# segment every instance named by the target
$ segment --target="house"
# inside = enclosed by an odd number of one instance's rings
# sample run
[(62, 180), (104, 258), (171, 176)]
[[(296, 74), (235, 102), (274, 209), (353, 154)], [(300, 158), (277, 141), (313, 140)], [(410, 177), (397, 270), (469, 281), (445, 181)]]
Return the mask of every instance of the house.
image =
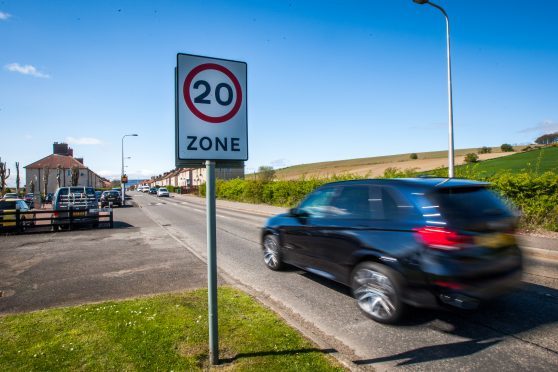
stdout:
[[(180, 168), (175, 176), (176, 180), (177, 186), (185, 187), (197, 187), (206, 182), (206, 168)], [(234, 168), (221, 168), (217, 167), (215, 170), (215, 174), (217, 179), (228, 180), (238, 178), (244, 178), (244, 167)]]
[[(55, 192), (58, 186), (72, 186), (72, 168), (78, 168), (79, 174), (77, 185), (98, 188), (103, 188), (109, 181), (92, 171), (84, 165), (83, 158), (74, 158), (72, 149), (65, 143), (59, 143), (55, 142), (53, 145), (53, 154), (47, 156), (35, 162), (24, 167), (26, 170), (26, 188), (27, 192), (31, 192), (33, 184), (34, 192), (42, 194)], [(46, 191), (45, 188), (45, 180), (46, 182)]]

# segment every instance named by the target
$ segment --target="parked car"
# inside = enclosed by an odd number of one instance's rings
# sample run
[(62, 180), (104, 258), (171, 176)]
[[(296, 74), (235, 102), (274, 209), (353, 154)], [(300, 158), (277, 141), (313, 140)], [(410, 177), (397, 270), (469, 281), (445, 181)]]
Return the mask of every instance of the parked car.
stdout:
[(95, 190), (95, 195), (98, 201), (99, 200), (100, 202), (100, 199), (103, 193), (103, 191), (97, 190)]
[(6, 199), (18, 199), (19, 197), (17, 193), (7, 193), (1, 198)]
[(170, 195), (167, 189), (163, 187), (157, 189), (157, 196), (160, 197), (169, 197)]
[(16, 212), (19, 211), (20, 213), (20, 219), (22, 228), (33, 225), (34, 223), (34, 215), (31, 213), (27, 213), (30, 209), (26, 202), (24, 200), (13, 198), (4, 198), (0, 200), (0, 229), (4, 230), (9, 229), (13, 229), (17, 227), (17, 219)]
[(34, 208), (34, 194), (32, 193), (28, 193), (24, 195), (24, 199), (23, 199), (27, 204), (30, 209)]
[(58, 188), (54, 194), (52, 203), (53, 215), (52, 223), (53, 227), (66, 228), (71, 223), (82, 224), (91, 223), (94, 227), (98, 226), (99, 217), (98, 212), (98, 202), (94, 188), (90, 187), (76, 186)]
[(152, 188), (151, 188), (148, 190), (149, 194), (153, 194), (153, 195), (157, 194), (158, 189), (154, 187)]
[(122, 199), (119, 191), (113, 190), (109, 190), (111, 191), (104, 191), (101, 196), (100, 202), (102, 209), (106, 206), (117, 206), (121, 207), (122, 205)]
[(373, 320), (384, 323), (396, 323), (408, 305), (427, 307), (453, 306), (472, 310), (482, 301), (491, 299), (510, 290), (519, 285), (522, 271), (522, 256), (513, 234), (517, 223), (517, 215), (494, 193), (487, 188), (488, 184), (468, 180), (423, 178), (419, 179), (369, 180), (347, 181), (328, 184), (317, 189), (288, 213), (270, 218), (263, 228), (261, 237), (264, 262), (271, 270), (279, 270), (288, 264), (349, 286), (361, 310)]

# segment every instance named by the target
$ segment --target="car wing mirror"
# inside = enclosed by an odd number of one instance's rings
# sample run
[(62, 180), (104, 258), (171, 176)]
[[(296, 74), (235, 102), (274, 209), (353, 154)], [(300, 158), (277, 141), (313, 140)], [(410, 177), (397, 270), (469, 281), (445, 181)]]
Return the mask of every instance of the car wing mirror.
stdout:
[(303, 210), (297, 208), (293, 208), (289, 210), (290, 215), (291, 215), (298, 218), (304, 218), (309, 217), (309, 213)]

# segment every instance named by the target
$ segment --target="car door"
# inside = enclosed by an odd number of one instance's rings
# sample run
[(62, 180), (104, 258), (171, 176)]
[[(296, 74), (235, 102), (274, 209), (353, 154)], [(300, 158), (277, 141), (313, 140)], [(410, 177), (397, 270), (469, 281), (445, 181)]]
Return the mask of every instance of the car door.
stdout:
[(379, 188), (364, 184), (342, 185), (331, 201), (327, 217), (323, 219), (319, 229), (314, 230), (311, 250), (316, 262), (316, 267), (323, 276), (341, 282), (345, 282), (351, 264), (353, 253), (362, 248), (361, 235), (373, 227), (373, 220), (377, 220), (382, 208), (381, 201), (378, 196)]
[(290, 263), (303, 268), (312, 268), (316, 266), (316, 261), (313, 238), (315, 234), (321, 227), (321, 223), (327, 216), (327, 211), (329, 204), (336, 190), (335, 186), (318, 189), (309, 195), (298, 207), (294, 209), (288, 218), (288, 222), (279, 228), (282, 239), (282, 243), (284, 250), (285, 260)]

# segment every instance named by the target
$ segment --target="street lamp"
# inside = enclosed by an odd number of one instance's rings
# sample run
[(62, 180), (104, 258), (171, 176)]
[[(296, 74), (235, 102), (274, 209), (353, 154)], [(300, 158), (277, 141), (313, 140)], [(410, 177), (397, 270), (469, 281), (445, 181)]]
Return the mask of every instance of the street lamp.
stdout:
[(121, 180), (121, 187), (122, 201), (122, 205), (125, 206), (125, 189), (123, 179), (125, 173), (124, 172), (124, 138), (130, 136), (138, 136), (138, 134), (127, 134), (122, 137), (122, 147), (121, 145), (122, 151), (122, 161)]
[(453, 117), (452, 94), (451, 69), (450, 44), (450, 31), (449, 18), (446, 12), (442, 7), (427, 0), (412, 0), (416, 3), (422, 5), (427, 4), (431, 6), (440, 10), (444, 16), (446, 20), (446, 30), (447, 52), (447, 65), (448, 87), (448, 140), (449, 144), (448, 159), (448, 163), (449, 177), (452, 178), (454, 177), (454, 149), (453, 126)]

